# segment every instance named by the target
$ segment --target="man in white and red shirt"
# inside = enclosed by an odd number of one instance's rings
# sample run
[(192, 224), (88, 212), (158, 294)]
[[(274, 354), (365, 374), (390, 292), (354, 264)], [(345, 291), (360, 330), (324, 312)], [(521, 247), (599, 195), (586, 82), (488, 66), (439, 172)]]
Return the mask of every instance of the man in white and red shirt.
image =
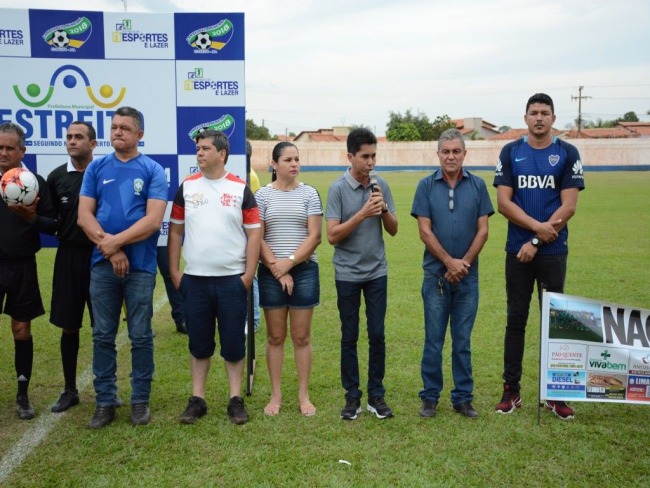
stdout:
[[(185, 307), (192, 375), (192, 395), (185, 410), (180, 417), (180, 423), (193, 423), (207, 413), (205, 390), (207, 376), (215, 349), (215, 328), (219, 330), (220, 352), (225, 362), (230, 392), (230, 399), (227, 410), (230, 420), (236, 424), (244, 424), (248, 419), (241, 392), (245, 352), (245, 329), (248, 291), (252, 284), (258, 261), (261, 241), (261, 227), (255, 197), (244, 181), (226, 171), (225, 166), (230, 151), (228, 137), (220, 131), (202, 129), (196, 138), (197, 160), (200, 172), (185, 179), (177, 191), (171, 212), (168, 244), (171, 280), (179, 290)], [(181, 246), (186, 265), (183, 273), (179, 267)]]

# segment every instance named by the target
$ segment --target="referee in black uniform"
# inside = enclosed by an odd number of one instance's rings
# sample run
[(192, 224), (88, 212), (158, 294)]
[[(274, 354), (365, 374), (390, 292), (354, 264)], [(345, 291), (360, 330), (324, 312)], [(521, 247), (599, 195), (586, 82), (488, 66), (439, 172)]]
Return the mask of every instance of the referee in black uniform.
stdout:
[[(0, 198), (0, 290), (0, 307), (4, 313), (10, 316), (15, 350), (15, 367), (18, 386), (16, 408), (18, 416), (24, 420), (32, 419), (36, 414), (28, 399), (28, 388), (31, 377), (33, 364), (33, 342), (31, 332), (31, 320), (45, 314), (39, 287), (35, 254), (41, 248), (39, 232), (53, 234), (56, 228), (55, 213), (52, 205), (48, 188), (44, 179), (36, 174), (39, 185), (39, 198), (30, 205), (9, 205)], [(22, 167), (22, 159), (26, 150), (24, 131), (19, 125), (7, 122), (0, 125), (0, 173), (4, 173), (10, 169)]]
[(96, 146), (96, 132), (92, 125), (85, 122), (74, 121), (68, 128), (66, 136), (66, 147), (69, 157), (68, 162), (58, 167), (49, 174), (47, 182), (58, 219), (57, 237), (59, 241), (54, 267), (51, 303), (50, 322), (62, 329), (60, 348), (65, 385), (64, 390), (55, 404), (51, 408), (52, 412), (62, 412), (79, 403), (79, 396), (76, 383), (79, 345), (79, 333), (83, 320), (86, 304), (89, 310), (92, 326), (92, 312), (89, 296), (90, 274), (90, 261), (94, 246), (77, 224), (79, 195), (85, 169), (93, 159), (93, 151)]

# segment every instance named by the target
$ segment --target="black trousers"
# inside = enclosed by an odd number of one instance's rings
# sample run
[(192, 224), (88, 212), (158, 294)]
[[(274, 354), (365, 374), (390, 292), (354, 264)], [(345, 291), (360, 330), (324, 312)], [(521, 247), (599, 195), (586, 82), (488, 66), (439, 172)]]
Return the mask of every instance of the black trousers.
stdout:
[(514, 254), (507, 254), (505, 267), (507, 300), (507, 321), (504, 344), (504, 366), (503, 379), (505, 383), (511, 385), (513, 391), (519, 391), (525, 342), (525, 332), (534, 285), (537, 283), (538, 297), (541, 306), (542, 291), (544, 287), (549, 292), (563, 293), (566, 274), (567, 255), (537, 255), (530, 263), (520, 263)]

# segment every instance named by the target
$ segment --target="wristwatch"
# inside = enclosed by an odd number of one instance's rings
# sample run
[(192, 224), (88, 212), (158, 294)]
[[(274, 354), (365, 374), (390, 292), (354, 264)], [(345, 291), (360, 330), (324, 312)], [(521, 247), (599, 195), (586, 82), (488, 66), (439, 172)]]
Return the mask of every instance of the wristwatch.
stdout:
[(384, 213), (388, 212), (389, 209), (387, 204), (385, 202), (382, 208), (382, 213)]
[(542, 243), (540, 239), (536, 236), (534, 236), (530, 241), (533, 246), (537, 248), (541, 247)]
[(294, 254), (291, 254), (288, 258), (292, 263), (294, 266), (296, 263), (296, 259)]

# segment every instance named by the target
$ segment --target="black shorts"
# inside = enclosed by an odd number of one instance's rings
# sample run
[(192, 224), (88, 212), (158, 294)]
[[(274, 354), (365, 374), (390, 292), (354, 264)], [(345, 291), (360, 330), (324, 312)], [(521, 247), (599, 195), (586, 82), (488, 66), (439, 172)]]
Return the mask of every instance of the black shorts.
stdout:
[(50, 322), (56, 326), (65, 329), (81, 329), (83, 321), (85, 308), (87, 304), (92, 323), (92, 312), (89, 295), (90, 277), (90, 264), (93, 248), (61, 245), (57, 251), (54, 265), (51, 304)]
[(32, 257), (19, 262), (0, 262), (0, 306), (3, 312), (18, 321), (23, 322), (31, 321), (45, 313), (43, 306), (38, 280), (36, 258)]

